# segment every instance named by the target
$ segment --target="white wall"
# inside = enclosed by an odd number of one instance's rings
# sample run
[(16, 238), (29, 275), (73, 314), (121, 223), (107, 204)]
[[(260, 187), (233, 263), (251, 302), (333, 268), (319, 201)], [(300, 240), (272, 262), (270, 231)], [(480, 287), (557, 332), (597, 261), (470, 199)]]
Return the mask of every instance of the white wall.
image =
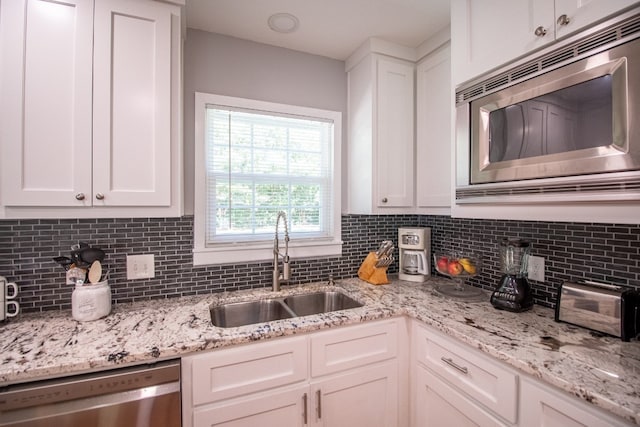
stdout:
[[(188, 29), (184, 49), (184, 104), (185, 214), (193, 214), (194, 164), (194, 92), (205, 92), (338, 111), (343, 113), (343, 165), (346, 164), (347, 106), (347, 76), (344, 62), (323, 57), (198, 30)], [(347, 176), (344, 169), (342, 176)]]

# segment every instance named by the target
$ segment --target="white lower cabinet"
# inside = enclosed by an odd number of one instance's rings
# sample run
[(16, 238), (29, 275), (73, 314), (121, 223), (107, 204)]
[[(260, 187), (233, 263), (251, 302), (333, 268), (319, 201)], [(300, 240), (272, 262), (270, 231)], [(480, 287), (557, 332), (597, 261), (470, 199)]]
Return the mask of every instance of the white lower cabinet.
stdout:
[[(410, 425), (416, 427), (499, 427), (579, 427), (630, 426), (633, 425), (562, 391), (514, 370), (482, 352), (415, 321), (411, 321), (411, 336), (405, 332), (405, 318), (398, 318), (361, 324), (200, 353), (182, 358), (182, 406), (184, 427), (324, 426), (329, 427), (393, 427)], [(408, 355), (411, 363), (404, 363)]]
[(543, 382), (516, 371), (477, 350), (428, 327), (417, 321), (413, 321), (411, 340), (412, 347), (410, 364), (411, 374), (411, 425), (415, 427), (465, 426), (574, 427), (631, 426), (631, 424)]
[(417, 366), (414, 376), (416, 387), (414, 395), (415, 409), (413, 425), (418, 426), (430, 427), (453, 426), (459, 427), (476, 426), (503, 426), (508, 425), (499, 421), (479, 405), (459, 391), (424, 367)]
[(334, 376), (312, 383), (312, 413), (308, 424), (313, 425), (332, 427), (342, 426), (347, 427), (361, 426), (366, 427), (393, 427), (398, 425), (398, 364), (396, 360), (390, 361), (354, 370), (346, 374)]
[(521, 383), (520, 409), (521, 417), (520, 427), (606, 427), (631, 426), (632, 424), (611, 416), (567, 394), (558, 391), (537, 381), (527, 378), (522, 378)]
[(228, 401), (222, 401), (220, 405), (211, 405), (200, 408), (196, 408), (193, 412), (193, 424), (182, 424), (197, 427), (223, 426), (232, 427), (283, 426), (305, 426), (304, 419), (305, 404), (308, 394), (308, 385), (252, 395), (239, 399)]
[(182, 358), (183, 398), (183, 426), (188, 427), (239, 426), (305, 426), (393, 427), (398, 425), (399, 363), (397, 359), (398, 343), (402, 318), (325, 331), (296, 337), (284, 338), (193, 355)]
[(412, 419), (412, 426), (493, 426), (512, 425), (517, 422), (518, 386), (518, 377), (515, 373), (486, 356), (424, 326), (418, 322), (412, 324), (412, 345), (411, 364), (413, 384)]

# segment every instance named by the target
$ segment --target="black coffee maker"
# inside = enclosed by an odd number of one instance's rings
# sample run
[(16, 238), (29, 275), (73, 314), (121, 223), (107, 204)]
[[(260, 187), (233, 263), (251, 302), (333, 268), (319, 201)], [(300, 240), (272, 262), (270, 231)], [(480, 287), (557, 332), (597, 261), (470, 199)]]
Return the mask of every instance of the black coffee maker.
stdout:
[(520, 312), (528, 310), (533, 306), (533, 299), (530, 286), (527, 279), (528, 260), (530, 249), (530, 243), (526, 241), (518, 239), (511, 240), (504, 238), (500, 243), (501, 264), (503, 275), (498, 286), (493, 293), (490, 300), (492, 305), (496, 308), (514, 312)]

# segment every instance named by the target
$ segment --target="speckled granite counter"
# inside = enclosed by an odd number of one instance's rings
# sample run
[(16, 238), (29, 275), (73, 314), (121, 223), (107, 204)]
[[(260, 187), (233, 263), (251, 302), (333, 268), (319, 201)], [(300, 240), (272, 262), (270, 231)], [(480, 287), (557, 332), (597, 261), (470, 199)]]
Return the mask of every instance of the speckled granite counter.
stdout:
[(265, 289), (152, 301), (116, 306), (110, 316), (97, 321), (84, 323), (74, 321), (68, 311), (21, 316), (0, 326), (0, 385), (151, 361), (172, 358), (194, 352), (275, 337), (303, 333), (325, 328), (402, 315), (417, 319), (510, 365), (632, 422), (640, 424), (640, 342), (624, 343), (615, 338), (603, 337), (580, 328), (554, 322), (552, 310), (537, 306), (530, 312), (516, 314), (496, 310), (487, 302), (463, 303), (444, 298), (435, 293), (432, 286), (436, 279), (425, 285), (397, 281), (391, 285), (372, 286), (355, 278), (337, 283), (345, 292), (366, 305), (362, 308), (227, 329), (214, 328), (210, 322), (208, 306), (217, 302), (272, 297), (323, 289), (326, 285), (320, 283), (285, 288), (277, 294)]

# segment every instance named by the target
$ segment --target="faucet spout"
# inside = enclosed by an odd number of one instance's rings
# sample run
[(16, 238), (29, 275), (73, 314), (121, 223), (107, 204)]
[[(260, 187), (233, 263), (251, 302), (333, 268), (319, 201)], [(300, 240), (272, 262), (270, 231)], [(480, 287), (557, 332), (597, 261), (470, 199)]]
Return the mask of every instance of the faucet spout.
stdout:
[[(288, 227), (286, 213), (283, 211), (279, 211), (277, 215), (273, 251), (273, 280), (272, 285), (275, 292), (280, 291), (280, 284), (290, 281), (291, 273), (290, 258), (288, 252), (288, 246), (289, 240)], [(284, 233), (285, 251), (284, 256), (280, 254), (278, 233), (280, 220), (282, 218), (284, 225)], [(282, 256), (282, 272), (279, 268), (279, 260)]]

